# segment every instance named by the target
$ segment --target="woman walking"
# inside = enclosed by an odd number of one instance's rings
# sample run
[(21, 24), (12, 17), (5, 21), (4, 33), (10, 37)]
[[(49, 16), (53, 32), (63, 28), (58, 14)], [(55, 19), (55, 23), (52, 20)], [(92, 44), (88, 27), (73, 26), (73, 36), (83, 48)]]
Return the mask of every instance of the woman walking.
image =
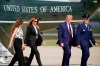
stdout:
[[(15, 62), (19, 61), (18, 62), (18, 66), (24, 66), (24, 61), (23, 50), (21, 49), (25, 48), (25, 46), (23, 42), (23, 34), (22, 27), (21, 27), (23, 23), (23, 20), (21, 19), (17, 19), (16, 22), (13, 27), (12, 34), (8, 48), (11, 48), (13, 43), (14, 47), (15, 52), (14, 56), (11, 61), (9, 65), (7, 66), (14, 66)], [(13, 42), (13, 41), (14, 41), (15, 42)]]
[(38, 66), (42, 66), (41, 59), (40, 58), (40, 54), (37, 48), (37, 46), (41, 43), (37, 43), (39, 42), (38, 39), (40, 39), (40, 33), (38, 27), (37, 29), (38, 19), (34, 18), (32, 18), (32, 19), (29, 23), (29, 27), (28, 25), (27, 30), (24, 43), (28, 45), (31, 49), (31, 52), (27, 63), (26, 66), (31, 66), (31, 64), (32, 60), (35, 54), (36, 58), (36, 59), (38, 63)]

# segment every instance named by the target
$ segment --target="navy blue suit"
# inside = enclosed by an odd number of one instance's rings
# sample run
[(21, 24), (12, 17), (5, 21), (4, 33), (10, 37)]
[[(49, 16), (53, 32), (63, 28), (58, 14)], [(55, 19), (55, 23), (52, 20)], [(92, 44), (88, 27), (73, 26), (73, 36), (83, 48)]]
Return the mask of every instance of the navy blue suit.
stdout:
[(82, 52), (81, 65), (82, 66), (87, 66), (87, 61), (90, 55), (89, 48), (90, 47), (92, 46), (90, 42), (90, 39), (92, 43), (95, 44), (96, 42), (94, 39), (92, 32), (92, 28), (88, 23), (87, 28), (85, 24), (81, 24), (79, 25), (78, 25), (76, 34), (77, 36), (77, 45), (78, 43), (81, 47)]
[[(63, 51), (64, 51), (63, 57), (62, 66), (69, 66), (69, 60), (71, 56), (71, 44), (74, 42), (70, 42), (70, 37), (68, 27), (66, 22), (63, 22), (65, 23), (61, 23), (59, 26), (58, 31), (58, 44), (64, 43)], [(75, 36), (75, 28), (73, 24), (71, 24), (73, 32), (73, 37), (72, 40)]]

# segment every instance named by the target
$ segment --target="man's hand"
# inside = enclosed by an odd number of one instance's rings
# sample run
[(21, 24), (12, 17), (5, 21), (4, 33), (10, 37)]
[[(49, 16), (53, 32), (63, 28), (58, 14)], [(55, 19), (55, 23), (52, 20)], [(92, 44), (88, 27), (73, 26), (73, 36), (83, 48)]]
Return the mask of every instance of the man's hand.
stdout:
[(96, 47), (99, 45), (96, 43), (93, 45)]
[(79, 45), (77, 45), (77, 48), (81, 48), (81, 46)]
[(64, 47), (64, 43), (61, 43), (60, 46), (63, 47)]

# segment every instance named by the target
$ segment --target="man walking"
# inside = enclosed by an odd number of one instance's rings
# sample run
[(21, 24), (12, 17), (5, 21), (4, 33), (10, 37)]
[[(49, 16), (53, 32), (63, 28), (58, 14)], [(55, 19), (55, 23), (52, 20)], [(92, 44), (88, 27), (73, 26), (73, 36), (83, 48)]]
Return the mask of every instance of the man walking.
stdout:
[(71, 55), (71, 46), (74, 42), (75, 34), (75, 28), (73, 24), (71, 24), (72, 19), (72, 15), (67, 15), (66, 18), (65, 22), (64, 22), (59, 25), (58, 32), (58, 40), (59, 46), (61, 46), (64, 52), (63, 55), (62, 66), (69, 66), (69, 62)]
[(89, 17), (91, 16), (87, 15), (85, 15), (81, 17), (83, 17), (83, 23), (79, 25), (78, 25), (76, 34), (77, 36), (77, 47), (80, 48), (81, 48), (82, 52), (81, 65), (79, 66), (87, 66), (87, 62), (90, 55), (89, 48), (89, 47), (93, 47), (92, 46), (90, 42), (90, 39), (94, 46), (95, 45), (96, 47), (96, 42), (93, 36), (92, 32), (92, 28), (89, 24)]

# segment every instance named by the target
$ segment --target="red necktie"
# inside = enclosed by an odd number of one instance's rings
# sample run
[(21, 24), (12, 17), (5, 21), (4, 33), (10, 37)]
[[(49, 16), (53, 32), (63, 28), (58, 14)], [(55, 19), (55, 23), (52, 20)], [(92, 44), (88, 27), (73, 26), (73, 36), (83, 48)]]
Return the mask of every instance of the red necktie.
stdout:
[(72, 35), (71, 28), (71, 24), (69, 24), (69, 31), (70, 37), (70, 41), (72, 41)]

